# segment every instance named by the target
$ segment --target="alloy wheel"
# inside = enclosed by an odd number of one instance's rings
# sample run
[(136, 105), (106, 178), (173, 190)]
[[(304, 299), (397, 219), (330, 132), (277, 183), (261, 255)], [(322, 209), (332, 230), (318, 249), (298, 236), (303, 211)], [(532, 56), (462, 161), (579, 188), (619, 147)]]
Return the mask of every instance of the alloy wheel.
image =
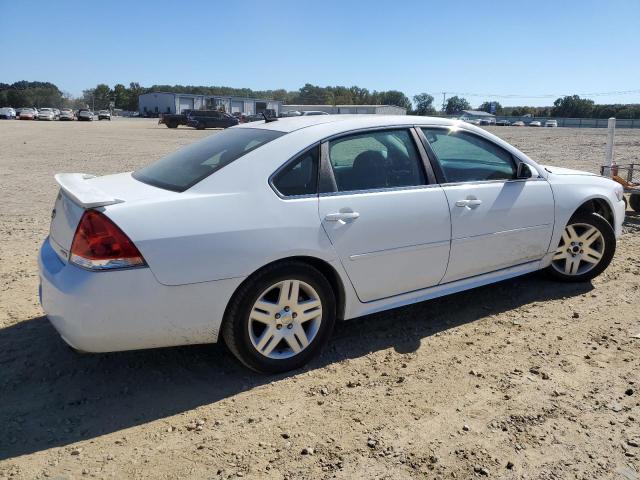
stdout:
[(562, 234), (562, 238), (552, 260), (552, 265), (554, 269), (563, 274), (575, 276), (585, 274), (594, 268), (600, 263), (605, 251), (605, 243), (603, 235), (597, 228), (592, 225), (581, 223), (575, 223), (567, 226)]
[(249, 315), (248, 329), (251, 342), (254, 348), (262, 355), (271, 359), (279, 360), (293, 357), (307, 348), (317, 335), (322, 321), (322, 303), (316, 290), (308, 284), (299, 280), (289, 279), (277, 283), (263, 291), (254, 304)]

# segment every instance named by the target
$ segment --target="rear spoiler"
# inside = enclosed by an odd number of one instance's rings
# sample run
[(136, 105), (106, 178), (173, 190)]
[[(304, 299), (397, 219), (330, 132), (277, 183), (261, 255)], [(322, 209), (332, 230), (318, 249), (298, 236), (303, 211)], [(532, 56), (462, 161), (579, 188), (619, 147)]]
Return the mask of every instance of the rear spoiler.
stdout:
[(124, 202), (124, 200), (117, 199), (90, 184), (92, 183), (86, 181), (97, 176), (94, 175), (79, 173), (65, 173), (63, 174), (56, 174), (54, 178), (64, 192), (68, 196), (76, 203), (84, 208), (92, 208), (120, 203)]

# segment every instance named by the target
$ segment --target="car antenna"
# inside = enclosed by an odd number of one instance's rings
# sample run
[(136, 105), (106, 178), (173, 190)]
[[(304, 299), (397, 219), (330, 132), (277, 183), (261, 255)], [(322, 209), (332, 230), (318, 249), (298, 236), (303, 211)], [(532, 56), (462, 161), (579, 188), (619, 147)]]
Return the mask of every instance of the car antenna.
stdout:
[(263, 118), (264, 116), (265, 123), (268, 123), (278, 121), (278, 118), (276, 117), (268, 117), (264, 111), (262, 113)]

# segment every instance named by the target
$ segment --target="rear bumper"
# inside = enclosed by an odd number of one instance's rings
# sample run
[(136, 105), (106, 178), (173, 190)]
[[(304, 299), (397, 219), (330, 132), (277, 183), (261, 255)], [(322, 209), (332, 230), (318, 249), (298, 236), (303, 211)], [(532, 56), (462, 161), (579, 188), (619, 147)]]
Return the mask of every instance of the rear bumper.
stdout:
[(157, 281), (149, 268), (138, 268), (106, 272), (91, 272), (62, 261), (54, 251), (47, 238), (42, 246), (39, 257), (40, 283), (40, 299), (42, 306), (50, 321), (65, 341), (74, 348), (88, 352), (106, 352), (216, 342), (226, 306), (233, 293), (243, 279), (231, 279), (178, 286), (164, 286)]

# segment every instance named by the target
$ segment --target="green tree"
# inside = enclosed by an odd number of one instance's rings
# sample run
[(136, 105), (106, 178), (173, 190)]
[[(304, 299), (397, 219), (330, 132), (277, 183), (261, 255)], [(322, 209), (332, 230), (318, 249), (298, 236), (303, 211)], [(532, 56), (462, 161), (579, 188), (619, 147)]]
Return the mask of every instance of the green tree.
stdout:
[(116, 84), (113, 89), (113, 97), (115, 104), (115, 108), (124, 109), (129, 102), (129, 92), (126, 87), (122, 84)]
[[(483, 111), (489, 113), (493, 113), (499, 115), (502, 115), (503, 111), (503, 107), (500, 103), (496, 101), (497, 102), (484, 101), (478, 108), (478, 110)], [(491, 104), (495, 102), (495, 111), (493, 112), (491, 110)]]
[(377, 100), (376, 104), (388, 105), (392, 105), (405, 108), (407, 111), (411, 111), (412, 107), (411, 101), (409, 99), (405, 94), (399, 91), (395, 90), (391, 90), (387, 91), (377, 92)]
[(471, 107), (468, 101), (464, 98), (456, 96), (454, 96), (447, 99), (446, 106), (445, 110), (447, 114), (451, 115), (458, 114), (464, 110), (468, 110), (472, 108)]
[(572, 96), (566, 96), (558, 99), (554, 102), (554, 106), (551, 112), (552, 115), (556, 117), (577, 118), (591, 117), (594, 107), (594, 100), (583, 99), (576, 95)]
[(433, 106), (434, 98), (433, 96), (427, 93), (422, 93), (412, 97), (416, 107), (415, 114), (420, 115), (432, 115), (436, 113), (435, 107)]
[(311, 105), (320, 105), (327, 104), (331, 103), (331, 97), (325, 88), (324, 88), (307, 83), (299, 90), (296, 103)]

